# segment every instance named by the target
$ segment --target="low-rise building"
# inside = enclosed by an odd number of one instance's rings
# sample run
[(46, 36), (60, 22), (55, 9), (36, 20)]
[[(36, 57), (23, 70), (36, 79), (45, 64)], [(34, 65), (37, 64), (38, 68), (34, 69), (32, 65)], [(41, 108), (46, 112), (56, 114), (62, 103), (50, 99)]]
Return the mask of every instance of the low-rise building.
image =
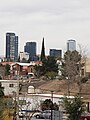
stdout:
[(29, 60), (29, 53), (25, 52), (21, 52), (19, 53), (20, 59), (20, 63), (23, 59), (28, 60)]
[(17, 93), (18, 87), (18, 81), (16, 80), (0, 80), (2, 87), (4, 87), (4, 95), (7, 96), (12, 96), (14, 94), (12, 93)]

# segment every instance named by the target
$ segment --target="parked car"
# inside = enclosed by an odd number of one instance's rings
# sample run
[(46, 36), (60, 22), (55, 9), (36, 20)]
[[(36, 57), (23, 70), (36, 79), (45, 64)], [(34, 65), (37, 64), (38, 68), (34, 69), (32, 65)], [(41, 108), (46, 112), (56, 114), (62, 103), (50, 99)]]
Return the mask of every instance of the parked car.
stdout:
[(43, 119), (50, 119), (51, 117), (51, 110), (43, 110), (45, 111), (41, 111), (40, 113), (35, 114), (35, 117), (38, 119), (42, 118)]
[(90, 113), (83, 113), (81, 116), (82, 119), (84, 120), (85, 119), (90, 120)]

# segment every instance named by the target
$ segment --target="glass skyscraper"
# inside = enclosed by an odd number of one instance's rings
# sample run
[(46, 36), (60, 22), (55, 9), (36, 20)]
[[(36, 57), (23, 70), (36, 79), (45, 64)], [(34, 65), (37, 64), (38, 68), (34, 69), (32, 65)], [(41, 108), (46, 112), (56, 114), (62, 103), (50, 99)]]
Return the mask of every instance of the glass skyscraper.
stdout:
[(52, 49), (51, 48), (49, 52), (50, 56), (58, 56), (62, 57), (62, 50)]
[(30, 53), (29, 54), (29, 56), (31, 61), (35, 61), (37, 59), (36, 54), (36, 42), (27, 42), (25, 46), (24, 47), (24, 52)]
[(17, 61), (18, 59), (18, 36), (15, 35), (15, 33), (6, 33), (6, 57), (7, 61)]
[(72, 40), (68, 40), (67, 43), (67, 50), (73, 51), (76, 50), (76, 41), (71, 39)]

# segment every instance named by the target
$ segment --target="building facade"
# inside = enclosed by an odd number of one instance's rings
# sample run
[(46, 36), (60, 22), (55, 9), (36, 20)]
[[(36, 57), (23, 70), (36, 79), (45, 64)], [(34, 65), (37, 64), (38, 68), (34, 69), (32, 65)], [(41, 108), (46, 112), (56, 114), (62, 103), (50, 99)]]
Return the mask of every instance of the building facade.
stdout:
[(14, 94), (12, 93), (17, 93), (17, 86), (18, 88), (17, 84), (18, 86), (18, 81), (16, 80), (1, 80), (2, 87), (4, 87), (4, 95), (6, 96), (10, 96)]
[(23, 59), (28, 60), (29, 60), (29, 53), (25, 52), (21, 52), (19, 53), (20, 59), (20, 63)]
[(67, 50), (73, 51), (76, 50), (76, 41), (71, 39), (72, 40), (68, 40), (67, 43)]
[(18, 36), (15, 35), (15, 33), (6, 33), (6, 60), (9, 61), (17, 61), (18, 59)]
[(36, 59), (36, 42), (27, 42), (25, 46), (24, 47), (24, 52), (30, 53), (29, 54), (29, 56), (31, 61), (35, 61)]
[(62, 50), (52, 49), (51, 48), (49, 52), (50, 56), (58, 56), (62, 57)]

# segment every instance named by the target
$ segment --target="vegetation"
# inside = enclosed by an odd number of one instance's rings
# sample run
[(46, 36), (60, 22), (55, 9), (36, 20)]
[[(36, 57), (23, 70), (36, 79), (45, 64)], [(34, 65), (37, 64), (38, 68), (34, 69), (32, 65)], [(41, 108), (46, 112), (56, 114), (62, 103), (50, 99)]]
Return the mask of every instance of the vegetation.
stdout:
[(0, 79), (4, 78), (2, 77), (5, 76), (5, 66), (1, 64), (0, 65)]
[(70, 89), (69, 91), (70, 87), (69, 89), (70, 83), (71, 83), (75, 81), (77, 83), (79, 90), (78, 88), (78, 93), (80, 93), (82, 88), (82, 84), (84, 80), (82, 78), (82, 67), (84, 66), (84, 62), (83, 64), (81, 60), (82, 58), (81, 54), (77, 51), (76, 50), (74, 51), (67, 51), (64, 55), (64, 60), (62, 66), (62, 70), (61, 68), (62, 72), (62, 75), (64, 79), (67, 79), (68, 91), (68, 96), (70, 93)]
[(64, 100), (65, 109), (67, 113), (68, 115), (69, 113), (68, 120), (81, 120), (81, 115), (84, 111), (84, 102), (82, 102), (80, 97), (78, 96), (76, 96), (72, 99), (67, 99), (69, 98), (65, 97)]
[(80, 56), (79, 52), (75, 51), (70, 52), (72, 51), (67, 51), (64, 55), (64, 61), (62, 67), (63, 68), (62, 71), (62, 75), (64, 78), (68, 77), (68, 79), (73, 80), (75, 80), (76, 75), (79, 75), (77, 74), (81, 71), (79, 71), (81, 66), (81, 62), (80, 64), (81, 58), (81, 54)]
[(86, 83), (88, 81), (88, 77), (85, 77), (81, 78), (81, 83)]
[(2, 77), (0, 75), (0, 80), (2, 80)]
[(27, 60), (24, 58), (23, 57), (21, 62), (23, 63), (27, 63)]
[(41, 104), (41, 109), (44, 110), (52, 110), (50, 109), (54, 110), (58, 110), (59, 108), (57, 104), (52, 102), (51, 99), (47, 99), (42, 103)]
[(45, 54), (44, 41), (44, 37), (42, 43), (42, 45), (41, 56), (41, 60), (42, 62), (45, 58)]
[(51, 77), (52, 77), (52, 73), (55, 73), (53, 75), (56, 75), (54, 76), (53, 77), (54, 77), (57, 75), (58, 71), (58, 66), (54, 57), (52, 56), (48, 56), (47, 59), (43, 59), (42, 64), (43, 65), (35, 66), (36, 75), (39, 77), (40, 76), (47, 76), (49, 79), (49, 74), (51, 79)]
[(10, 75), (10, 65), (8, 64), (6, 64), (5, 69), (5, 74), (6, 76)]
[(47, 72), (45, 75), (47, 79), (55, 79), (55, 78), (57, 75), (57, 73), (52, 71), (51, 72)]

